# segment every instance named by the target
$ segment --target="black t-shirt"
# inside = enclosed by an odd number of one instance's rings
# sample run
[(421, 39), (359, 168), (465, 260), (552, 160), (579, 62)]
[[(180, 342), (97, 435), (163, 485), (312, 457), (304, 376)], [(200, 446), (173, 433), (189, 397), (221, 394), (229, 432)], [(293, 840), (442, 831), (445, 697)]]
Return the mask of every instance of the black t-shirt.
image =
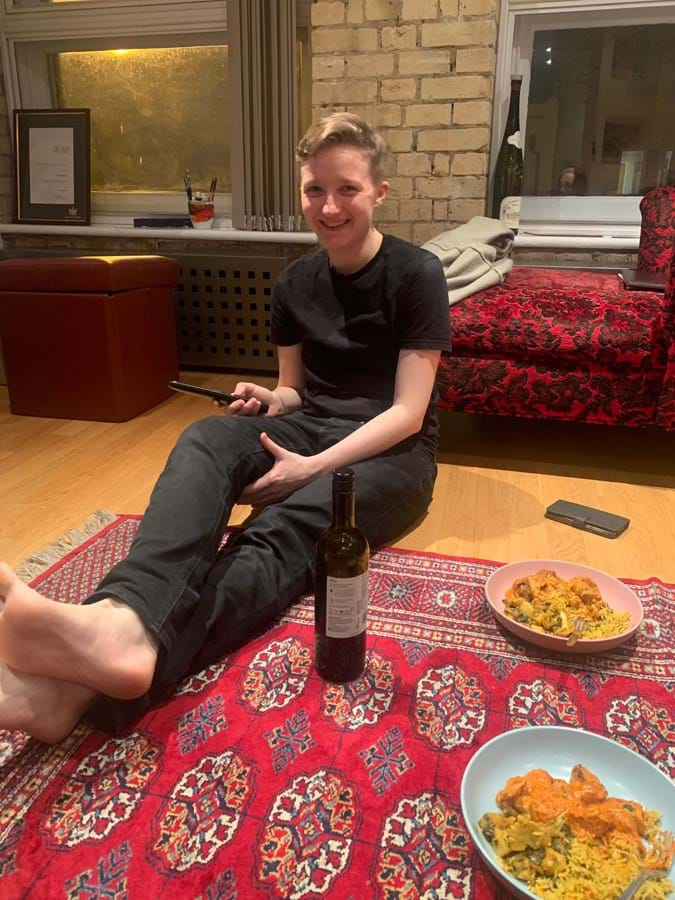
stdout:
[[(319, 417), (337, 417), (350, 420), (367, 421), (390, 407), (393, 401), (398, 354), (401, 349), (450, 350), (450, 333), (447, 286), (441, 264), (437, 256), (390, 235), (385, 235), (378, 253), (358, 272), (344, 276), (331, 269), (326, 251), (322, 249), (295, 261), (278, 277), (273, 294), (271, 337), (276, 345), (289, 346), (301, 343), (305, 377), (303, 412)], [(434, 438), (438, 428), (435, 412), (435, 389), (421, 431)]]

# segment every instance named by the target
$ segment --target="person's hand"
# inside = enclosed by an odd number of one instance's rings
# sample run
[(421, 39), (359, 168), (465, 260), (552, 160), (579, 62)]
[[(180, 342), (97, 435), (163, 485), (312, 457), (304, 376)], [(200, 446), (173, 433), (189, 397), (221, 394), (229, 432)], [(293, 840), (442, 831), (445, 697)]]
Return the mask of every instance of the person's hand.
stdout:
[(222, 404), (216, 400), (213, 401), (216, 407), (226, 415), (241, 416), (259, 416), (261, 403), (267, 403), (269, 409), (266, 415), (277, 415), (283, 412), (283, 407), (274, 391), (254, 383), (241, 382), (236, 385), (233, 393), (243, 398), (228, 405)]
[(306, 457), (285, 449), (276, 443), (263, 432), (260, 437), (262, 447), (274, 457), (274, 463), (272, 469), (255, 481), (246, 486), (239, 498), (238, 502), (257, 506), (275, 502), (284, 499), (298, 489), (311, 481), (319, 474), (313, 457)]

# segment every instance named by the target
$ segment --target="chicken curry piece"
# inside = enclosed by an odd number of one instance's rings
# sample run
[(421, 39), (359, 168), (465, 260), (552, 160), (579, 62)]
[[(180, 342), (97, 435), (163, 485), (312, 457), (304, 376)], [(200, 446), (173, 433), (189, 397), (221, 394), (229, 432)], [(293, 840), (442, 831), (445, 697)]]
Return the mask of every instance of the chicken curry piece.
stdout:
[(647, 829), (643, 807), (638, 803), (611, 797), (597, 777), (582, 765), (573, 766), (569, 783), (561, 779), (554, 778), (542, 769), (535, 769), (525, 775), (510, 778), (496, 797), (497, 804), (505, 815), (525, 814), (537, 822), (550, 823), (563, 816), (572, 833), (593, 838), (613, 837), (619, 834), (625, 839), (642, 847), (642, 841)]

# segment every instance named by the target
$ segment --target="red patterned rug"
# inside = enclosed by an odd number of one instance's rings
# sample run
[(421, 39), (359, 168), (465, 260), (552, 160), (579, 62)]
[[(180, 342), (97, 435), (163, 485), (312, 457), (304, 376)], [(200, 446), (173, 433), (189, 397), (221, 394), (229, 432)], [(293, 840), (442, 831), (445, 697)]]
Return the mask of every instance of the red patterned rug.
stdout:
[[(0, 733), (0, 896), (5, 900), (67, 898), (194, 898), (226, 900), (329, 897), (333, 900), (487, 898), (496, 895), (479, 865), (461, 816), (459, 794), (462, 772), (474, 752), (497, 733), (525, 725), (565, 724), (606, 735), (640, 752), (671, 776), (675, 775), (675, 725), (672, 720), (675, 661), (675, 587), (656, 580), (630, 581), (645, 607), (645, 622), (637, 639), (610, 653), (593, 657), (560, 657), (517, 641), (497, 626), (484, 601), (483, 584), (497, 563), (388, 549), (372, 558), (368, 673), (350, 686), (332, 686), (319, 680), (312, 668), (313, 616), (311, 597), (303, 598), (266, 634), (184, 684), (170, 701), (147, 715), (129, 738), (111, 739), (82, 725), (58, 747), (48, 747), (16, 733)], [(79, 603), (114, 561), (126, 553), (139, 518), (119, 515), (31, 582), (47, 595)]]

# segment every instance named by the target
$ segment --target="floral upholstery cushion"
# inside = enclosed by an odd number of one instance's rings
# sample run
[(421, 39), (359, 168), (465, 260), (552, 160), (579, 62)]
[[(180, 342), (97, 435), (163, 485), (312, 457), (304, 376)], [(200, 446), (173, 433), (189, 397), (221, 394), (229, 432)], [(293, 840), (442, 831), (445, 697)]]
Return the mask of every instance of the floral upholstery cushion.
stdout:
[(667, 349), (673, 311), (675, 263), (672, 259), (673, 272), (666, 294), (625, 290), (615, 275), (570, 270), (514, 268), (505, 283), (470, 296), (449, 309), (453, 337), (453, 353), (441, 359), (437, 376), (440, 409), (638, 426), (654, 424), (675, 430), (675, 348)]
[[(441, 361), (437, 377), (439, 392), (439, 408), (454, 411), (526, 417), (584, 421), (591, 423), (642, 426), (654, 423), (656, 406), (662, 371), (653, 369), (646, 373), (636, 370), (617, 375), (596, 364), (583, 368), (578, 366), (564, 369), (529, 364), (513, 360), (481, 360), (453, 357)], [(675, 408), (673, 409), (673, 424), (669, 427), (675, 427)]]
[(576, 366), (582, 361), (594, 361), (615, 370), (648, 366), (654, 347), (655, 329), (662, 330), (663, 296), (649, 291), (626, 291), (616, 275), (569, 270), (515, 267), (503, 284), (471, 295), (450, 309), (453, 354), (458, 357), (515, 360), (541, 365)]
[(671, 258), (670, 275), (664, 296), (665, 306), (667, 311), (666, 328), (666, 341), (668, 349), (655, 424), (666, 429), (675, 430), (675, 252)]
[(672, 255), (675, 238), (675, 185), (656, 189), (645, 194), (640, 203), (642, 221), (638, 254), (638, 268), (645, 271), (659, 272), (667, 270)]
[(655, 422), (657, 426), (671, 430), (675, 430), (675, 344), (671, 343), (665, 371), (662, 386)]

